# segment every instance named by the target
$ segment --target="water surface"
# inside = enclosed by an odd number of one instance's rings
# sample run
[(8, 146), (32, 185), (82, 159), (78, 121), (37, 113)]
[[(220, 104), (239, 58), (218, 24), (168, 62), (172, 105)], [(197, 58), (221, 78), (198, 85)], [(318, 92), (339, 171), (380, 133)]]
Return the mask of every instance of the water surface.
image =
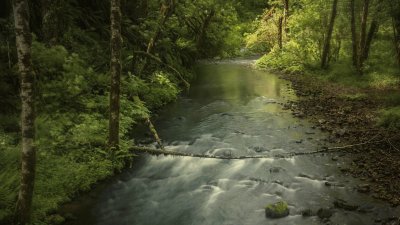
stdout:
[[(265, 159), (226, 160), (163, 156), (159, 157), (145, 156), (138, 160), (134, 167), (122, 174), (91, 197), (89, 202), (74, 209), (82, 214), (75, 224), (118, 225), (220, 225), (297, 224), (301, 225), (324, 224), (317, 216), (307, 218), (301, 217), (301, 210), (306, 209), (332, 208), (334, 213), (331, 219), (332, 224), (374, 224), (375, 219), (386, 218), (400, 212), (385, 203), (375, 200), (367, 194), (358, 193), (354, 188), (361, 182), (338, 171), (349, 164), (342, 156), (336, 161), (331, 160), (334, 155), (315, 155), (286, 158), (273, 157), (290, 152), (316, 151), (327, 136), (314, 128), (309, 122), (293, 117), (290, 111), (283, 109), (283, 103), (296, 98), (289, 82), (279, 79), (276, 75), (251, 69), (247, 60), (213, 64), (200, 64), (197, 70), (197, 77), (189, 93), (181, 97), (177, 102), (166, 107), (161, 113), (156, 125), (165, 143), (168, 150), (210, 155), (235, 156), (266, 155)], [(288, 202), (291, 211), (289, 217), (273, 220), (265, 218), (264, 208), (267, 204), (281, 200)], [(333, 209), (333, 201), (341, 199), (362, 207), (362, 212)], [(335, 186), (326, 186), (325, 182), (329, 182)]]

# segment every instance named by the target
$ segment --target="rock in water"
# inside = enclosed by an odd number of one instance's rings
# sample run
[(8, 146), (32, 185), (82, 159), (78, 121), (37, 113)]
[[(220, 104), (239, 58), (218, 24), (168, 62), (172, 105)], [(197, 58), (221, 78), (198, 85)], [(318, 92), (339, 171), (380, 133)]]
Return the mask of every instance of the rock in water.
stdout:
[(277, 203), (267, 205), (265, 209), (266, 217), (269, 218), (281, 218), (285, 217), (289, 215), (289, 209), (287, 203), (283, 201), (279, 201), (281, 202), (275, 202)]
[(368, 184), (362, 184), (357, 186), (357, 191), (361, 193), (369, 193), (371, 188), (370, 189), (370, 185)]
[(305, 209), (301, 211), (302, 216), (305, 217), (310, 217), (314, 215), (313, 211), (310, 209)]
[(333, 213), (332, 210), (331, 210), (327, 208), (320, 208), (317, 212), (317, 216), (321, 219), (330, 219), (328, 218), (332, 217)]

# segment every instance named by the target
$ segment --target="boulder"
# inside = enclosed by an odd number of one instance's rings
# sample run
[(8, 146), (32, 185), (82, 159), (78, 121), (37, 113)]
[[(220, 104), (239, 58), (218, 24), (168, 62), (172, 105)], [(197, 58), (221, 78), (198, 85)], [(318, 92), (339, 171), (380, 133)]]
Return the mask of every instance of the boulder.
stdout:
[(321, 219), (330, 219), (328, 218), (332, 217), (333, 213), (331, 209), (327, 208), (320, 208), (317, 212), (317, 216)]
[(265, 213), (267, 218), (273, 218), (271, 219), (277, 218), (281, 218), (285, 217), (289, 215), (289, 209), (287, 203), (283, 201), (280, 201), (275, 203), (267, 205), (265, 208)]
[(304, 217), (309, 217), (314, 216), (314, 214), (312, 210), (310, 209), (305, 209), (301, 211), (301, 215)]
[(339, 199), (334, 201), (334, 205), (337, 209), (338, 208), (349, 211), (353, 211), (358, 209), (360, 207), (356, 205), (353, 205), (343, 200)]
[(369, 193), (371, 188), (369, 184), (361, 184), (357, 186), (357, 191), (361, 193)]

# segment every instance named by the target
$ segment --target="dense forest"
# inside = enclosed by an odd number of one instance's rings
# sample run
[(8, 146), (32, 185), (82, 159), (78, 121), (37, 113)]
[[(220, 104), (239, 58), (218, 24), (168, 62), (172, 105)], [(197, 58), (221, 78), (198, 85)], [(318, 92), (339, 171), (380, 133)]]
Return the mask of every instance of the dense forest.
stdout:
[[(130, 166), (135, 155), (130, 149), (140, 143), (132, 131), (139, 125), (147, 127), (161, 149), (163, 144), (153, 123), (159, 110), (189, 90), (191, 81), (195, 78), (194, 67), (199, 59), (216, 60), (240, 57), (260, 56), (255, 67), (302, 77), (313, 77), (320, 81), (369, 90), (378, 90), (379, 100), (384, 103), (376, 112), (375, 125), (394, 132), (400, 127), (400, 2), (389, 0), (222, 0), (85, 0), (5, 0), (0, 3), (0, 224), (60, 224), (66, 219), (55, 214), (61, 205), (72, 200), (80, 193), (91, 189), (94, 184), (115, 174)], [(368, 95), (355, 92), (344, 96), (351, 99), (367, 99)]]

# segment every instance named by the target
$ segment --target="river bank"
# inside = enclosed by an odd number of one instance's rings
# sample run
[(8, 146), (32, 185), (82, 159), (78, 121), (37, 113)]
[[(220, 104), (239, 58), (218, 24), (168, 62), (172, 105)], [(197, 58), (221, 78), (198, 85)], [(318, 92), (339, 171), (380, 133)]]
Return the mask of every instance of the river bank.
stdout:
[(389, 104), (384, 99), (394, 91), (392, 90), (382, 90), (376, 89), (351, 87), (331, 82), (325, 81), (317, 76), (307, 75), (285, 74), (281, 74), (281, 77), (292, 82), (293, 88), (299, 97), (298, 101), (286, 104), (286, 107), (292, 109), (295, 116), (309, 119), (315, 123), (320, 130), (329, 132), (328, 142), (336, 146), (354, 145), (348, 148), (339, 149), (337, 153), (344, 154), (351, 154), (354, 159), (350, 167), (341, 169), (343, 173), (351, 175), (364, 181), (371, 182), (371, 185), (359, 189), (360, 192), (368, 193), (375, 198), (381, 199), (389, 202), (394, 206), (398, 206), (400, 202), (400, 149), (396, 146), (400, 146), (400, 137), (397, 130), (389, 129), (378, 126), (378, 120), (380, 112)]

